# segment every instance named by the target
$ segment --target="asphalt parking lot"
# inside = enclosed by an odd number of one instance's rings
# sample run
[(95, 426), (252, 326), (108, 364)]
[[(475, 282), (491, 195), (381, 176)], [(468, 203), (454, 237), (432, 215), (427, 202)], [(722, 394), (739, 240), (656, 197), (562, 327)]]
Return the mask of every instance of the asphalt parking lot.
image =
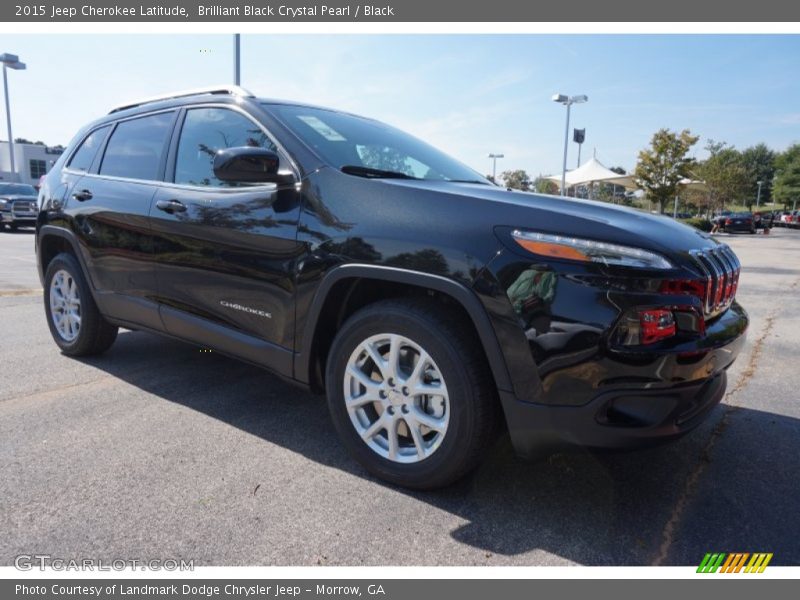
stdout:
[(76, 361), (58, 354), (44, 319), (30, 233), (0, 233), (0, 305), (5, 325), (0, 360), (0, 564), (10, 565), (18, 554), (44, 553), (63, 558), (186, 558), (198, 565), (687, 565), (698, 564), (706, 551), (774, 552), (773, 564), (800, 564), (798, 477), (800, 470), (800, 370), (800, 231), (775, 230), (769, 236), (722, 235), (744, 263), (738, 298), (752, 316), (746, 349), (729, 372), (729, 394), (700, 428), (675, 444), (631, 453), (593, 454), (577, 451), (529, 464), (514, 458), (507, 440), (501, 440), (476, 474), (448, 489), (434, 493), (411, 493), (376, 482), (351, 461), (337, 441), (322, 398), (309, 395), (256, 368), (189, 346), (143, 333), (123, 331), (112, 349), (102, 357)]

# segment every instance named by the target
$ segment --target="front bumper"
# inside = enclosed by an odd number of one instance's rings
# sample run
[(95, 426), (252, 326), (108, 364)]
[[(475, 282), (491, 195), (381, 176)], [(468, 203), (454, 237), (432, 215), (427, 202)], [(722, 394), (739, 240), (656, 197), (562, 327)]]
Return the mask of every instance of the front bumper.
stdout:
[(10, 211), (2, 211), (0, 214), (0, 222), (6, 224), (10, 224), (34, 226), (36, 223), (37, 217), (36, 213), (17, 213)]
[(642, 383), (624, 377), (597, 387), (590, 400), (582, 405), (541, 404), (520, 400), (511, 392), (499, 391), (512, 442), (518, 454), (529, 458), (567, 446), (579, 446), (589, 448), (631, 448), (645, 446), (675, 439), (694, 429), (724, 397), (727, 381), (726, 371), (735, 360), (744, 344), (748, 318), (741, 306), (735, 305), (708, 327), (706, 336), (696, 342), (694, 348), (681, 347), (672, 351), (661, 351), (648, 357), (644, 355), (632, 359)]

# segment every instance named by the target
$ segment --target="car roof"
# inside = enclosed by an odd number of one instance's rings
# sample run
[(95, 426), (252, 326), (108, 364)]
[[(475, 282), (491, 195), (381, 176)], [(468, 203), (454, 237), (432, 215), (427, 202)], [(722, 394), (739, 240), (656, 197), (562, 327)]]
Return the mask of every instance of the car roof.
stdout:
[(210, 102), (235, 106), (250, 103), (278, 106), (294, 106), (327, 111), (372, 120), (367, 117), (332, 108), (309, 103), (264, 97), (236, 95), (203, 91), (189, 95), (179, 95), (162, 98), (146, 99), (125, 104), (115, 107), (107, 114), (91, 122), (82, 129), (81, 133), (110, 123), (144, 114)]

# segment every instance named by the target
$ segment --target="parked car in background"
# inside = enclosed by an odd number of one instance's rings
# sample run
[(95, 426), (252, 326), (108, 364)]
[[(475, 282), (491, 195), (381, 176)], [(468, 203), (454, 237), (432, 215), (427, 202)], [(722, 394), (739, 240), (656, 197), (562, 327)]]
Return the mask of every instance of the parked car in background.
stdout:
[(22, 226), (35, 226), (37, 214), (37, 191), (32, 185), (16, 183), (0, 183), (0, 230), (4, 230), (7, 225), (12, 231)]
[(721, 211), (714, 214), (714, 216), (710, 219), (712, 223), (719, 225), (728, 217), (734, 212), (726, 210), (725, 211)]
[(736, 213), (732, 213), (728, 216), (720, 220), (720, 230), (727, 233), (744, 232), (753, 234), (756, 230), (754, 219), (752, 213), (748, 212), (740, 212)]

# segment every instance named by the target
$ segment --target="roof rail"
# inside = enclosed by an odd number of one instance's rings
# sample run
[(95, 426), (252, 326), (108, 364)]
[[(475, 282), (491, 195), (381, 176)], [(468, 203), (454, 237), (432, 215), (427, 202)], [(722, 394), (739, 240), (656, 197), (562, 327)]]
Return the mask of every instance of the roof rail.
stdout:
[(109, 112), (109, 114), (150, 103), (184, 97), (206, 94), (210, 94), (227, 95), (243, 97), (255, 97), (252, 93), (242, 87), (234, 85), (219, 85), (180, 91), (140, 99), (115, 106)]

